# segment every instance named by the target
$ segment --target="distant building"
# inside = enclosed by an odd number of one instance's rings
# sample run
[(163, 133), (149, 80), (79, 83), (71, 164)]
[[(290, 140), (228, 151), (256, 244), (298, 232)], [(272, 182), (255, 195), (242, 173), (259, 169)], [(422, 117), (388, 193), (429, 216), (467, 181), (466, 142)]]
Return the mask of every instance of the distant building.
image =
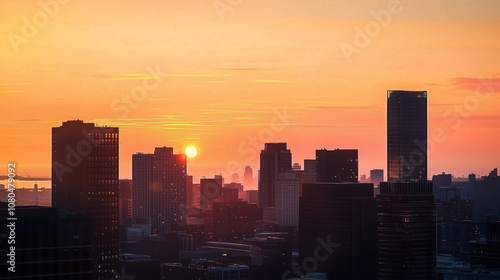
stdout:
[(293, 226), (295, 231), (299, 231), (299, 179), (296, 178), (294, 172), (289, 172), (287, 173), (280, 173), (277, 180), (275, 182), (275, 214), (276, 220), (279, 226)]
[(185, 214), (186, 202), (187, 169), (186, 154), (173, 154), (173, 148), (169, 147), (157, 147), (153, 154), (147, 154), (139, 153), (132, 155), (133, 204), (133, 210), (134, 224), (139, 220), (150, 221), (151, 225), (151, 234), (157, 234), (166, 231), (170, 231), (175, 229), (180, 221), (187, 218), (182, 216)]
[(484, 176), (480, 179), (478, 179), (471, 181), (470, 196), (468, 198), (474, 201), (473, 210), (473, 220), (485, 220), (487, 216), (500, 216), (500, 208), (499, 204), (500, 198), (500, 178), (497, 173), (497, 169), (493, 169), (488, 176)]
[(245, 168), (244, 177), (244, 181), (243, 183), (246, 188), (252, 188), (253, 186), (253, 172), (251, 167), (250, 166), (246, 166)]
[(316, 172), (316, 159), (304, 159), (304, 171), (307, 171)]
[(317, 182), (316, 181), (316, 160), (305, 159), (304, 162), (304, 170), (293, 170), (294, 174), (295, 172), (295, 176), (299, 181), (299, 196), (303, 195), (302, 194), (302, 188), (303, 184), (308, 184)]
[(370, 182), (376, 186), (378, 187), (380, 183), (384, 181), (384, 173), (383, 169), (372, 169), (374, 170), (370, 170)]
[(132, 180), (126, 179), (120, 179), (119, 182), (119, 226), (131, 226), (132, 222)]
[(187, 175), (186, 178), (186, 202), (188, 207), (190, 207), (192, 206), (194, 201), (193, 202), (194, 197), (193, 190), (193, 176), (191, 175)]
[(278, 177), (278, 174), (281, 173), (292, 170), (292, 156), (290, 151), (287, 147), (287, 143), (265, 143), (265, 147), (260, 154), (260, 169), (259, 192), (259, 207), (262, 209), (266, 207), (274, 207), (275, 199), (275, 181)]
[(239, 177), (238, 173), (233, 173), (232, 176), (232, 182), (237, 183), (239, 183)]
[(258, 190), (246, 190), (245, 192), (244, 190), (245, 196), (244, 194), (245, 198), (244, 200), (248, 202), (250, 204), (258, 204)]
[(486, 226), (486, 238), (477, 240), (471, 242), (471, 264), (476, 266), (483, 265), (487, 268), (500, 268), (500, 221), (489, 221)]
[(251, 236), (256, 221), (260, 218), (258, 214), (259, 213), (257, 205), (241, 201), (235, 202), (215, 202), (212, 204), (213, 218), (213, 233), (216, 238), (220, 238), (221, 240), (239, 238)]
[(200, 179), (200, 208), (209, 208), (212, 202), (214, 202), (218, 198), (222, 196), (222, 189), (224, 185), (224, 181), (222, 177), (217, 175), (213, 178), (204, 178)]
[(316, 182), (351, 182), (358, 183), (358, 150), (354, 149), (340, 149), (330, 150), (323, 149), (319, 150), (316, 150), (316, 171), (317, 173)]
[(478, 232), (474, 221), (472, 223), (472, 206), (473, 202), (469, 200), (464, 200), (458, 197), (442, 203), (438, 211), (438, 224), (438, 254), (448, 254), (460, 259), (469, 259), (470, 252), (469, 241), (477, 239), (473, 232)]
[[(364, 183), (317, 183), (313, 184), (304, 184), (303, 193), (300, 198), (299, 262), (304, 267), (316, 267), (315, 272), (327, 273), (329, 280), (358, 279), (376, 279), (377, 271), (377, 213), (376, 202), (373, 196), (373, 184)], [(313, 259), (316, 256), (321, 256), (321, 261)], [(293, 272), (288, 275), (293, 276)]]

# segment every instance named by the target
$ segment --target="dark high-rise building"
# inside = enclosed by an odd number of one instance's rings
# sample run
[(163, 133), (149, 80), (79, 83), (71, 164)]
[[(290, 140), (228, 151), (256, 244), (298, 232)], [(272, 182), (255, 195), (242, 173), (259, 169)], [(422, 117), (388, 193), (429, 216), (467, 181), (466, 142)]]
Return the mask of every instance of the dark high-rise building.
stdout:
[(193, 200), (194, 196), (193, 191), (193, 176), (191, 175), (187, 175), (186, 180), (187, 180), (186, 185), (186, 196), (187, 206), (190, 207), (193, 205)]
[[(6, 226), (11, 222), (3, 218), (0, 221), (0, 251), (2, 258), (8, 260), (0, 262), (0, 279), (4, 280), (25, 279), (50, 280), (56, 279), (73, 280), (85, 280), (92, 279), (94, 272), (92, 253), (94, 249), (92, 225), (90, 219), (80, 214), (71, 213), (52, 207), (45, 207), (28, 206), (15, 208), (15, 215), (18, 219), (15, 225), (15, 243), (9, 245), (10, 228)], [(15, 273), (7, 270), (10, 266), (9, 262), (10, 246), (15, 246)], [(0, 212), (7, 213), (7, 202), (4, 206), (0, 206)]]
[(98, 278), (108, 279), (114, 270), (118, 270), (118, 220), (119, 184), (118, 179), (119, 165), (119, 131), (117, 127), (99, 127), (92, 124), (77, 120), (64, 122), (62, 126), (52, 128), (52, 206), (88, 216), (93, 224), (91, 230), (94, 235), (94, 270)]
[(472, 201), (461, 199), (459, 195), (458, 197), (452, 198), (448, 201), (442, 202), (442, 206), (438, 208), (437, 214), (438, 226), (438, 247), (437, 251), (439, 255), (444, 254), (449, 254), (457, 258), (464, 259), (470, 255), (469, 241), (476, 239), (473, 233), (478, 231), (474, 229), (475, 224), (471, 222), (472, 218)]
[(119, 226), (131, 226), (132, 222), (132, 180), (128, 179), (119, 180)]
[(250, 166), (246, 166), (245, 168), (244, 175), (244, 181), (243, 185), (244, 185), (246, 189), (253, 187), (253, 172), (251, 167)]
[(287, 143), (265, 143), (265, 149), (261, 151), (260, 158), (260, 168), (259, 191), (259, 208), (274, 207), (275, 201), (275, 181), (278, 177), (278, 174), (288, 171), (292, 171), (292, 156), (290, 151), (287, 147)]
[(491, 216), (486, 224), (486, 239), (483, 238), (476, 241), (471, 241), (471, 265), (483, 265), (487, 268), (500, 268), (500, 221), (495, 221)]
[(427, 180), (427, 91), (413, 91), (387, 90), (387, 117), (388, 181), (407, 180)]
[(257, 205), (241, 201), (237, 201), (233, 202), (213, 202), (213, 233), (217, 238), (228, 239), (233, 239), (236, 237), (242, 238), (243, 237), (250, 237), (253, 233), (255, 222), (261, 217), (259, 217)]
[(383, 169), (372, 169), (374, 170), (370, 170), (370, 182), (377, 186), (381, 183), (380, 182), (384, 181), (384, 174)]
[(222, 189), (224, 185), (224, 181), (222, 175), (215, 175), (214, 178), (204, 178), (200, 179), (200, 208), (208, 208), (211, 203), (222, 196)]
[(373, 195), (373, 184), (367, 183), (317, 183), (313, 184), (304, 184), (302, 195), (299, 200), (299, 263), (309, 267), (317, 267), (316, 272), (327, 273), (329, 279), (333, 280), (356, 279), (377, 279), (377, 210), (376, 201)]
[(316, 160), (314, 159), (304, 159), (304, 171), (316, 172)]
[(317, 173), (316, 182), (358, 182), (358, 150), (354, 149), (340, 149), (330, 150), (322, 149), (320, 150), (316, 150), (316, 175)]
[(132, 157), (133, 202), (133, 214), (134, 220), (149, 220), (151, 224), (151, 233), (156, 234), (175, 229), (178, 222), (184, 219), (183, 215), (186, 204), (187, 165), (186, 160), (186, 154), (173, 154), (173, 148), (169, 147), (157, 147), (153, 154), (136, 153)]
[(419, 279), (423, 280), (436, 279), (436, 208), (432, 191), (432, 182), (425, 182), (381, 182), (380, 187), (380, 193), (377, 197), (378, 201), (378, 231), (379, 253), (379, 280)]

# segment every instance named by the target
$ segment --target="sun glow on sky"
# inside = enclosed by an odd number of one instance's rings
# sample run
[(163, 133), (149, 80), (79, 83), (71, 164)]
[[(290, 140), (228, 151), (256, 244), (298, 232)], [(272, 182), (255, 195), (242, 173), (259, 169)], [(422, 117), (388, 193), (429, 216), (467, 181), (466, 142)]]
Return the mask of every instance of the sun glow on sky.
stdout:
[(187, 157), (192, 158), (193, 158), (197, 155), (197, 151), (196, 147), (192, 146), (188, 146), (185, 151)]
[[(359, 150), (359, 175), (368, 174), (370, 169), (386, 169), (386, 90), (428, 90), (429, 139), (434, 142), (433, 150), (429, 149), (429, 175), (445, 172), (458, 176), (474, 173), (483, 175), (498, 166), (500, 130), (500, 35), (500, 1), (478, 0), (439, 1), (435, 0), (397, 1), (401, 8), (375, 35), (358, 35), (370, 24), (377, 24), (374, 14), (381, 14), (392, 0), (354, 1), (292, 0), (288, 1), (266, 0), (243, 1), (221, 18), (210, 1), (154, 1), (110, 0), (69, 1), (49, 10), (39, 4), (52, 1), (2, 1), (0, 6), (0, 99), (2, 106), (0, 113), (0, 163), (17, 162), (19, 175), (49, 175), (51, 168), (51, 128), (73, 119), (120, 127), (120, 178), (131, 178), (131, 154), (150, 151), (155, 147), (172, 146), (176, 151), (194, 142), (202, 152), (188, 166), (188, 172), (196, 178), (222, 173), (227, 179), (233, 172), (242, 174), (245, 166), (250, 165), (256, 174), (259, 167), (259, 153), (265, 142), (287, 142), (295, 163), (315, 157), (315, 149), (355, 148)], [(347, 59), (339, 45), (353, 45), (357, 50)], [(439, 143), (431, 138), (435, 130), (443, 133)], [(39, 13), (47, 13), (46, 21)]]

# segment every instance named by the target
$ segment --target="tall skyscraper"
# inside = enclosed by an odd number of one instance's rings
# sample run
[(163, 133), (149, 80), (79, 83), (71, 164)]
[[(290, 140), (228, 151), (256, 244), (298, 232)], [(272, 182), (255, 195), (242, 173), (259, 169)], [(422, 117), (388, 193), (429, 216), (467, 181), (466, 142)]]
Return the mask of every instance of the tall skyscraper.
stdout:
[(175, 229), (177, 223), (184, 219), (183, 214), (187, 203), (186, 196), (187, 172), (186, 154), (173, 154), (173, 148), (169, 147), (157, 147), (153, 154), (136, 153), (132, 157), (133, 203), (133, 214), (134, 220), (149, 220), (151, 224), (151, 233), (156, 234)]
[(427, 180), (427, 91), (415, 91), (387, 90), (387, 121), (388, 181), (407, 180)]
[(317, 173), (316, 182), (358, 182), (358, 150), (354, 149), (340, 149), (330, 150), (322, 149), (320, 150), (316, 150), (316, 171)]
[(432, 182), (420, 182), (380, 182), (380, 193), (377, 197), (379, 202), (378, 209), (379, 261), (379, 280), (419, 279), (421, 280), (436, 279), (436, 208), (432, 191)]
[(377, 210), (376, 201), (373, 195), (373, 184), (367, 183), (317, 183), (303, 185), (303, 193), (300, 198), (299, 217), (299, 263), (310, 268), (315, 267), (315, 272), (327, 273), (327, 279), (334, 280), (354, 279), (359, 280), (375, 280), (377, 276)]
[(292, 171), (292, 156), (290, 151), (287, 147), (287, 143), (265, 143), (265, 149), (260, 152), (260, 168), (259, 191), (259, 208), (274, 207), (275, 201), (275, 181), (278, 177), (278, 174), (288, 171)]
[(389, 90), (387, 98), (388, 164), (388, 182), (381, 182), (379, 187), (380, 193), (377, 197), (378, 203), (379, 272), (379, 280), (412, 279), (436, 279), (436, 207), (434, 203), (433, 188), (432, 182), (427, 181), (427, 91), (393, 91)]
[(119, 129), (115, 127), (99, 127), (91, 123), (85, 123), (80, 120), (63, 122), (62, 126), (52, 128), (52, 206), (85, 215), (91, 219), (93, 225), (91, 229), (94, 235), (94, 271), (98, 279), (109, 279), (114, 270), (118, 270), (118, 253), (119, 239), (118, 227), (119, 183), (118, 178), (119, 166)]
[(250, 166), (246, 166), (245, 168), (244, 175), (244, 182), (243, 184), (246, 189), (252, 188), (253, 186), (253, 171), (251, 167)]

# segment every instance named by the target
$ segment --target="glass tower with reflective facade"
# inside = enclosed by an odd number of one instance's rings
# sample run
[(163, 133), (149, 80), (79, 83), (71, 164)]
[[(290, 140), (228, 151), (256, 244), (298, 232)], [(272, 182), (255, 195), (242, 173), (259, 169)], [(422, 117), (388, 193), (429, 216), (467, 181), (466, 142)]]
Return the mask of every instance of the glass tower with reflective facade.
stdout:
[(427, 180), (427, 91), (415, 91), (387, 90), (387, 124), (388, 158), (388, 181), (413, 180)]

